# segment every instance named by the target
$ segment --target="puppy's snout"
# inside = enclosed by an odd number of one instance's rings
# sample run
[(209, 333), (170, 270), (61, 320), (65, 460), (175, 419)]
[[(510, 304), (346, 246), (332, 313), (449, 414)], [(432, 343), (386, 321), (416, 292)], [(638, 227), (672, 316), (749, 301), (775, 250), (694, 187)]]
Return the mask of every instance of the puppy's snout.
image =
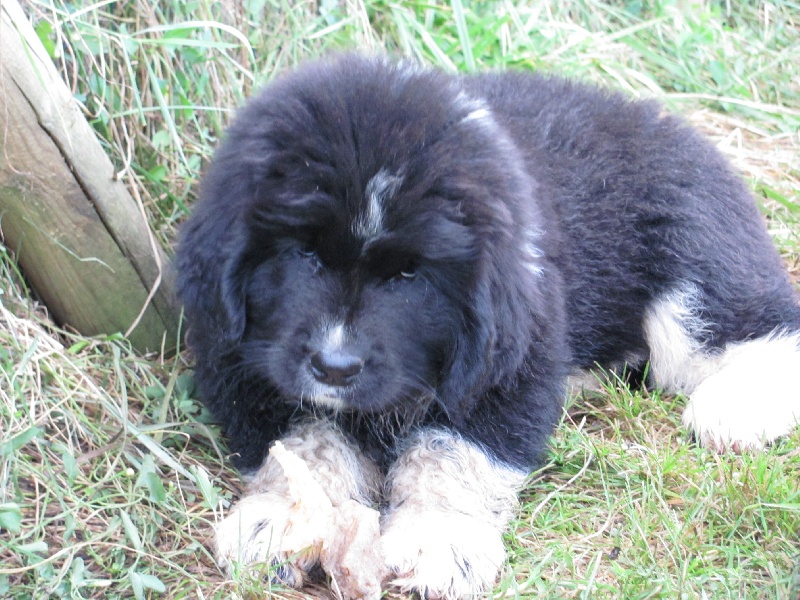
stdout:
[(312, 354), (310, 358), (310, 365), (311, 371), (316, 380), (322, 383), (333, 386), (347, 386), (363, 370), (364, 362), (360, 357), (341, 350), (322, 350)]

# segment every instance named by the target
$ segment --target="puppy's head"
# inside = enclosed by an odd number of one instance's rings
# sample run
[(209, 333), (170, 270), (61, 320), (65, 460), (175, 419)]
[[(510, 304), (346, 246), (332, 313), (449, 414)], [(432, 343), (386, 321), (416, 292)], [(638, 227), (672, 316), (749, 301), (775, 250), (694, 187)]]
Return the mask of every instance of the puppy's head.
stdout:
[(457, 79), (407, 63), (347, 56), (310, 65), (276, 81), (240, 111), (206, 177), (201, 202), (186, 229), (179, 254), (181, 285), (196, 353), (235, 352), (252, 377), (265, 379), (287, 400), (355, 411), (379, 411), (437, 401), (454, 420), (461, 419), (484, 388), (496, 384), (520, 365), (528, 345), (530, 271), (538, 257), (528, 242), (530, 220), (523, 201), (533, 192), (513, 146), (484, 103), (465, 93)]

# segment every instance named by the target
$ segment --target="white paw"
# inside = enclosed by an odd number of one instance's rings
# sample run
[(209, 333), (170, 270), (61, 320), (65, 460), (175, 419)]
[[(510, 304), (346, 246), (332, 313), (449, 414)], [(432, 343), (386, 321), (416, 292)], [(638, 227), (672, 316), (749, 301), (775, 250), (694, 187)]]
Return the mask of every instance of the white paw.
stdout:
[(307, 515), (297, 516), (297, 507), (289, 496), (273, 493), (262, 493), (246, 496), (237, 503), (226, 518), (216, 526), (217, 562), (230, 573), (236, 564), (250, 565), (260, 563), (266, 563), (274, 567), (273, 578), (290, 587), (301, 587), (309, 571), (319, 563), (321, 545), (316, 541), (328, 535), (330, 505), (318, 507), (319, 518), (306, 519)]
[(470, 516), (453, 512), (430, 511), (423, 513), (400, 510), (389, 517), (385, 532), (380, 540), (387, 564), (393, 575), (392, 584), (406, 592), (415, 591), (423, 598), (452, 600), (474, 595), (486, 590), (494, 583), (505, 556), (501, 533), (496, 527)]
[(738, 452), (761, 448), (778, 438), (791, 432), (800, 421), (800, 353), (797, 348), (797, 336), (758, 339), (730, 349), (723, 357), (723, 365), (719, 371), (703, 380), (692, 393), (683, 415), (683, 424), (693, 430), (699, 443), (720, 452), (731, 451)]

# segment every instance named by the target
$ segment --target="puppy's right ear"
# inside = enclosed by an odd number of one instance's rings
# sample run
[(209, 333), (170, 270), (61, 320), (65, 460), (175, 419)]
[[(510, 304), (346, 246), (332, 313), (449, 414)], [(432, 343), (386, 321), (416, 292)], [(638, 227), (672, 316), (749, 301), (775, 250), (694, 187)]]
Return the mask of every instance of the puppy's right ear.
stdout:
[(178, 291), (183, 303), (190, 332), (189, 339), (193, 345), (213, 346), (238, 341), (243, 334), (246, 320), (245, 295), (247, 276), (242, 259), (247, 243), (247, 228), (242, 222), (237, 201), (247, 197), (249, 191), (244, 181), (227, 178), (221, 183), (215, 176), (213, 169), (204, 185), (203, 194), (192, 215), (183, 227), (176, 255)]

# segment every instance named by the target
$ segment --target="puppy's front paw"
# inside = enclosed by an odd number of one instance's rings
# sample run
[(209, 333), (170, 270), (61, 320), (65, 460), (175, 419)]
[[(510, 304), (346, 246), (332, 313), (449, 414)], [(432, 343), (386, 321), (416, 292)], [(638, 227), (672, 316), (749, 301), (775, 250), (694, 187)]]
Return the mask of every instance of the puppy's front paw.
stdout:
[(453, 512), (436, 511), (405, 513), (400, 511), (390, 516), (381, 539), (382, 549), (389, 568), (393, 574), (392, 584), (407, 592), (416, 591), (422, 598), (451, 600), (473, 595), (489, 588), (494, 582), (505, 557), (501, 534), (497, 527), (470, 516)]
[(322, 541), (329, 536), (328, 530), (331, 525), (331, 503), (320, 502), (317, 506), (306, 505), (300, 515), (297, 506), (290, 497), (277, 493), (268, 492), (246, 496), (236, 504), (231, 512), (216, 528), (217, 562), (230, 573), (236, 563), (248, 565), (259, 563), (267, 563), (274, 567), (273, 578), (286, 585), (297, 588), (301, 587), (309, 572), (319, 564)]

